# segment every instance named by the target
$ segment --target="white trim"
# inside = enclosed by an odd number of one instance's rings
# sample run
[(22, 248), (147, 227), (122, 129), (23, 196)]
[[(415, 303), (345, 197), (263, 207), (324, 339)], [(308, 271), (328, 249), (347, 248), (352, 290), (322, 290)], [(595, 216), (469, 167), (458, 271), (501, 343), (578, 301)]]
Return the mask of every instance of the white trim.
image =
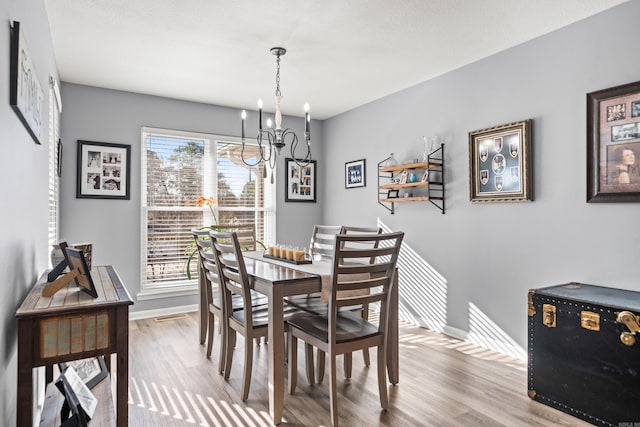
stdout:
[(194, 305), (189, 305), (150, 310), (135, 311), (129, 313), (129, 321), (158, 317), (166, 316), (185, 313), (195, 312), (199, 309), (197, 304), (192, 304)]
[(152, 287), (144, 290), (140, 292), (136, 295), (136, 299), (139, 301), (156, 299), (163, 298), (168, 298), (182, 296), (194, 295), (199, 293), (198, 283), (194, 285), (187, 285), (179, 287), (161, 288), (163, 287)]
[(442, 333), (448, 336), (459, 339), (465, 341), (467, 341), (468, 336), (468, 332), (448, 325), (445, 325), (443, 330)]

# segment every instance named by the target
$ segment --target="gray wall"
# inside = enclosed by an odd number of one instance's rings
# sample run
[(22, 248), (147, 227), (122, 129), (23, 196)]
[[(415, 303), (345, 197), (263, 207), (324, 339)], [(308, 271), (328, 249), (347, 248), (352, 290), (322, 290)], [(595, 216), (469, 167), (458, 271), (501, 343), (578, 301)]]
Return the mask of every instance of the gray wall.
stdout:
[[(523, 356), (522, 349), (526, 348), (526, 302), (528, 289), (574, 281), (640, 290), (638, 204), (586, 204), (586, 93), (639, 80), (640, 58), (638, 53), (640, 1), (635, 0), (591, 18), (325, 121), (325, 189), (330, 195), (323, 206), (323, 221), (330, 223), (375, 223), (378, 219), (392, 230), (405, 230), (407, 246), (417, 253), (409, 262), (420, 266), (424, 273), (411, 277), (406, 273), (400, 290), (408, 317), (426, 325), (488, 345)], [(468, 132), (530, 118), (534, 120), (534, 202), (473, 205), (469, 202), (468, 153)], [(399, 203), (393, 216), (377, 204), (377, 163), (393, 152), (400, 161), (421, 155), (423, 136), (437, 133), (446, 136), (446, 157), (447, 213), (443, 215), (428, 203)], [(359, 189), (344, 190), (342, 176), (344, 161), (367, 158), (367, 187)]]
[[(50, 32), (44, 4), (41, 0), (9, 0), (0, 2), (0, 63), (2, 67), (0, 74), (0, 145), (3, 151), (3, 161), (0, 170), (0, 181), (4, 184), (1, 192), (2, 220), (0, 224), (0, 281), (3, 291), (0, 300), (0, 384), (0, 419), (3, 425), (16, 425), (17, 334), (16, 310), (41, 273), (48, 267), (48, 243), (47, 239), (48, 209), (48, 101), (49, 76), (59, 77), (53, 53)], [(42, 144), (37, 146), (9, 104), (9, 57), (10, 38), (9, 23), (14, 20), (20, 22), (44, 95), (43, 127)]]
[[(236, 109), (65, 83), (62, 87), (63, 104), (62, 137), (65, 144), (63, 177), (61, 183), (61, 236), (71, 242), (93, 242), (93, 262), (97, 265), (114, 265), (134, 300), (140, 289), (140, 203), (141, 187), (140, 165), (141, 160), (140, 143), (142, 126), (233, 136), (240, 136), (240, 111)], [(76, 199), (76, 158), (77, 140), (84, 140), (132, 145), (131, 200)], [(284, 203), (284, 173), (277, 173), (276, 187), (280, 190), (277, 199), (277, 240), (307, 246), (313, 224), (320, 221), (322, 196), (318, 197), (318, 203)], [(197, 299), (194, 295), (138, 301), (131, 308), (131, 312), (197, 304)], [(322, 123), (314, 121), (312, 125), (313, 158), (322, 158)], [(283, 123), (302, 135), (304, 122), (302, 118), (283, 117)], [(250, 114), (246, 127), (248, 133), (257, 128), (257, 114)], [(283, 171), (286, 150), (279, 157), (278, 172)], [(322, 181), (323, 172), (319, 161), (319, 180)]]

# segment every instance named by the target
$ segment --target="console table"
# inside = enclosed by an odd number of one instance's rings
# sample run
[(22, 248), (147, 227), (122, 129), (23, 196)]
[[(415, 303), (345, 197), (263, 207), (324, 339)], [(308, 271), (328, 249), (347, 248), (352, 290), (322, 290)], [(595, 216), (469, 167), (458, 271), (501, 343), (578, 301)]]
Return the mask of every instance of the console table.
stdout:
[(104, 355), (109, 369), (111, 353), (116, 353), (117, 368), (116, 405), (117, 426), (128, 426), (128, 311), (133, 302), (113, 266), (98, 266), (92, 268), (91, 275), (99, 297), (94, 299), (72, 283), (50, 297), (42, 297), (42, 289), (47, 281), (47, 271), (42, 275), (16, 312), (18, 329), (17, 426), (22, 427), (33, 427), (33, 367), (47, 366), (47, 381), (51, 381), (51, 365), (78, 359)]

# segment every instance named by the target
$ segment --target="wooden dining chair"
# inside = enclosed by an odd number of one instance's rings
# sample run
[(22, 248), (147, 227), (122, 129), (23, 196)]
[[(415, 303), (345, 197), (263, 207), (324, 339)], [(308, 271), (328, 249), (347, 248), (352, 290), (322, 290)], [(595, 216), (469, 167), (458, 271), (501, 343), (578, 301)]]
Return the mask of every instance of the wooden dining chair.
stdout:
[[(215, 319), (217, 316), (219, 322), (223, 321), (221, 296), (219, 288), (218, 271), (211, 245), (210, 234), (208, 229), (193, 229), (192, 233), (194, 237), (198, 252), (199, 258), (198, 264), (199, 276), (199, 284), (204, 292), (204, 302), (205, 307), (200, 307), (207, 312), (207, 322), (206, 326), (207, 336), (207, 357), (211, 356), (212, 348), (214, 339)], [(224, 369), (224, 336), (221, 340), (218, 370), (221, 374)], [(224, 330), (219, 325), (219, 332)]]
[[(323, 351), (329, 359), (329, 372), (330, 402), (332, 425), (338, 426), (338, 418), (336, 364), (336, 356), (370, 347), (377, 347), (377, 369), (380, 404), (385, 411), (388, 407), (386, 368), (386, 351), (388, 323), (389, 297), (398, 256), (404, 235), (403, 231), (394, 233), (372, 234), (337, 235), (334, 248), (335, 254), (332, 263), (331, 283), (327, 314), (288, 319), (289, 333), (288, 337), (289, 361), (288, 377), (290, 394), (294, 394), (297, 382), (297, 340), (299, 339)], [(380, 303), (380, 317), (377, 325), (351, 311), (339, 310), (349, 306)], [(351, 243), (376, 242), (373, 248), (353, 248)], [(354, 295), (350, 291), (368, 290)], [(349, 291), (347, 295), (340, 291)]]
[(211, 226), (211, 230), (223, 232), (236, 232), (240, 246), (243, 251), (253, 251), (257, 250), (257, 244), (255, 224), (220, 224)]
[[(378, 234), (382, 233), (382, 228), (378, 227), (346, 226), (342, 226), (340, 233), (347, 235)], [(343, 247), (356, 248), (376, 248), (379, 243), (378, 239), (369, 241), (365, 240), (354, 242), (343, 242)], [(317, 382), (322, 383), (324, 378), (325, 360), (324, 353), (318, 349), (317, 360)], [(352, 370), (352, 352), (344, 353), (343, 360), (343, 366), (346, 378), (351, 378)], [(369, 305), (364, 303), (361, 307), (357, 307), (354, 311), (359, 312), (364, 319), (368, 319), (369, 315)], [(362, 349), (364, 364), (366, 367), (370, 366), (370, 356), (368, 348)], [(358, 259), (352, 259), (351, 262), (372, 262), (372, 260)], [(361, 292), (367, 292), (366, 289)]]
[(309, 249), (311, 256), (315, 259), (324, 259), (328, 260), (332, 259), (335, 236), (342, 232), (342, 226), (324, 225), (319, 225), (315, 224), (313, 229), (311, 237)]
[[(226, 328), (225, 357), (224, 378), (228, 380), (231, 370), (237, 332), (244, 337), (244, 362), (241, 398), (244, 402), (248, 397), (250, 387), (253, 358), (253, 339), (268, 336), (268, 306), (253, 307), (251, 297), (252, 293), (238, 236), (235, 232), (219, 232), (211, 231), (210, 235), (215, 261), (218, 267), (218, 273), (222, 294), (223, 312), (224, 320), (222, 328)], [(308, 315), (308, 313), (289, 305), (285, 305), (284, 314), (285, 322), (299, 315)], [(234, 295), (239, 296), (243, 302), (243, 308), (239, 310), (231, 309)]]

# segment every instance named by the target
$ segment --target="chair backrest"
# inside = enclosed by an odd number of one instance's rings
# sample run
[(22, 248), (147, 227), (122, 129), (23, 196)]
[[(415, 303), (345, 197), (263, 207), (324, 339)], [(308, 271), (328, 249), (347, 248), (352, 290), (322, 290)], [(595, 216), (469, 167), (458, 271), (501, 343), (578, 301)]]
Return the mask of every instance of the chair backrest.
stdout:
[[(375, 234), (340, 234), (336, 236), (335, 249), (329, 295), (329, 339), (335, 339), (336, 318), (339, 307), (348, 306), (362, 306), (373, 303), (380, 302), (380, 309), (379, 332), (384, 333), (387, 324), (388, 302), (388, 297), (393, 281), (393, 277), (401, 244), (404, 236), (404, 232), (394, 232)], [(374, 247), (361, 248), (356, 246), (365, 243)]]
[(211, 230), (222, 232), (235, 232), (242, 250), (253, 251), (257, 250), (257, 245), (255, 224), (221, 224), (211, 226)]
[(251, 291), (249, 285), (249, 281), (241, 248), (236, 232), (218, 232), (211, 230), (210, 235), (213, 251), (218, 270), (219, 279), (223, 294), (224, 311), (228, 318), (232, 312), (231, 295), (236, 294), (241, 295), (243, 302), (245, 327), (252, 328), (252, 310)]
[[(370, 234), (382, 234), (382, 227), (371, 227), (349, 226), (342, 226), (341, 234), (353, 235)], [(348, 247), (365, 249), (368, 248), (375, 248), (379, 243), (378, 239), (373, 241), (362, 241), (345, 243)]]
[(314, 227), (311, 238), (309, 250), (311, 255), (314, 259), (333, 259), (334, 244), (336, 235), (342, 232), (342, 226), (322, 225), (314, 225)]
[[(199, 276), (202, 281), (201, 285), (204, 286), (207, 302), (216, 306), (220, 305), (220, 295), (218, 287), (218, 270), (212, 248), (209, 229), (194, 229), (192, 230), (199, 257), (198, 266), (199, 264)], [(215, 291), (219, 294), (214, 295)]]

